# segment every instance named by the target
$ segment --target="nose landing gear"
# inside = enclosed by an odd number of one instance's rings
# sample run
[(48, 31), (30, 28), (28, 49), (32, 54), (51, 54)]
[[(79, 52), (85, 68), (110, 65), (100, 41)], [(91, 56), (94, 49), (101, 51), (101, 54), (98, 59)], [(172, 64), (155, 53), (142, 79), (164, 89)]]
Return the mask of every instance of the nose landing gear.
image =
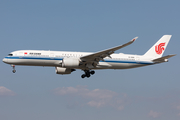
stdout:
[(87, 77), (88, 79), (91, 75), (95, 74), (95, 71), (85, 70), (83, 71), (86, 73), (81, 76), (83, 78)]
[(15, 65), (11, 65), (13, 68), (12, 72), (15, 73), (16, 72), (15, 67)]

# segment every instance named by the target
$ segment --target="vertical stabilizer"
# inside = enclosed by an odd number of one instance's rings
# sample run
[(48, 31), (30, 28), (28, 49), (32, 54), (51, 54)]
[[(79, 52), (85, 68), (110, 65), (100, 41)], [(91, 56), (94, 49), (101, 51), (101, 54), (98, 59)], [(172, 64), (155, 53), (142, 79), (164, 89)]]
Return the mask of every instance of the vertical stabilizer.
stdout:
[(158, 58), (162, 57), (163, 54), (167, 46), (172, 35), (166, 35), (162, 36), (149, 50), (143, 55), (145, 56), (154, 58)]

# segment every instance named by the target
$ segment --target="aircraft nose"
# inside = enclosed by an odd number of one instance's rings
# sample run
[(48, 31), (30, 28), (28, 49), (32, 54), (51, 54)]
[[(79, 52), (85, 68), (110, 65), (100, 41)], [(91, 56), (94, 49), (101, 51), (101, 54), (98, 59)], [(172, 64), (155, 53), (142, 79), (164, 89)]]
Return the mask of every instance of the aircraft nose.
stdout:
[(4, 58), (2, 61), (5, 63), (9, 62), (8, 61), (8, 59)]

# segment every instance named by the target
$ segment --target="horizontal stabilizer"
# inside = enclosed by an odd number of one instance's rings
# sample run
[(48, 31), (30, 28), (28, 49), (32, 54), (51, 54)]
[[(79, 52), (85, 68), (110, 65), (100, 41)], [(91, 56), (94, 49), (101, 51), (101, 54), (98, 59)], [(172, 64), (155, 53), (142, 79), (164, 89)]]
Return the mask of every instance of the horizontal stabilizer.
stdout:
[(154, 58), (153, 62), (159, 62), (157, 63), (162, 62), (168, 62), (168, 58), (175, 56), (177, 54), (172, 54), (174, 55), (169, 55), (155, 59)]

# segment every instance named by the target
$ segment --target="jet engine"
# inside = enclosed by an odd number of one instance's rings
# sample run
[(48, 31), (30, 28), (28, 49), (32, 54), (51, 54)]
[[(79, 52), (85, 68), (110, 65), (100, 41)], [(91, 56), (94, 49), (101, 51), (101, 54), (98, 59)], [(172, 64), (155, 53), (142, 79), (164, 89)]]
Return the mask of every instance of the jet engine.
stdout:
[(67, 68), (72, 68), (79, 67), (80, 62), (78, 58), (64, 58), (62, 61), (62, 67)]
[(66, 74), (71, 74), (71, 72), (75, 71), (75, 69), (65, 68), (60, 67), (56, 67), (56, 71), (55, 69), (57, 75), (58, 74), (63, 74), (61, 75)]

